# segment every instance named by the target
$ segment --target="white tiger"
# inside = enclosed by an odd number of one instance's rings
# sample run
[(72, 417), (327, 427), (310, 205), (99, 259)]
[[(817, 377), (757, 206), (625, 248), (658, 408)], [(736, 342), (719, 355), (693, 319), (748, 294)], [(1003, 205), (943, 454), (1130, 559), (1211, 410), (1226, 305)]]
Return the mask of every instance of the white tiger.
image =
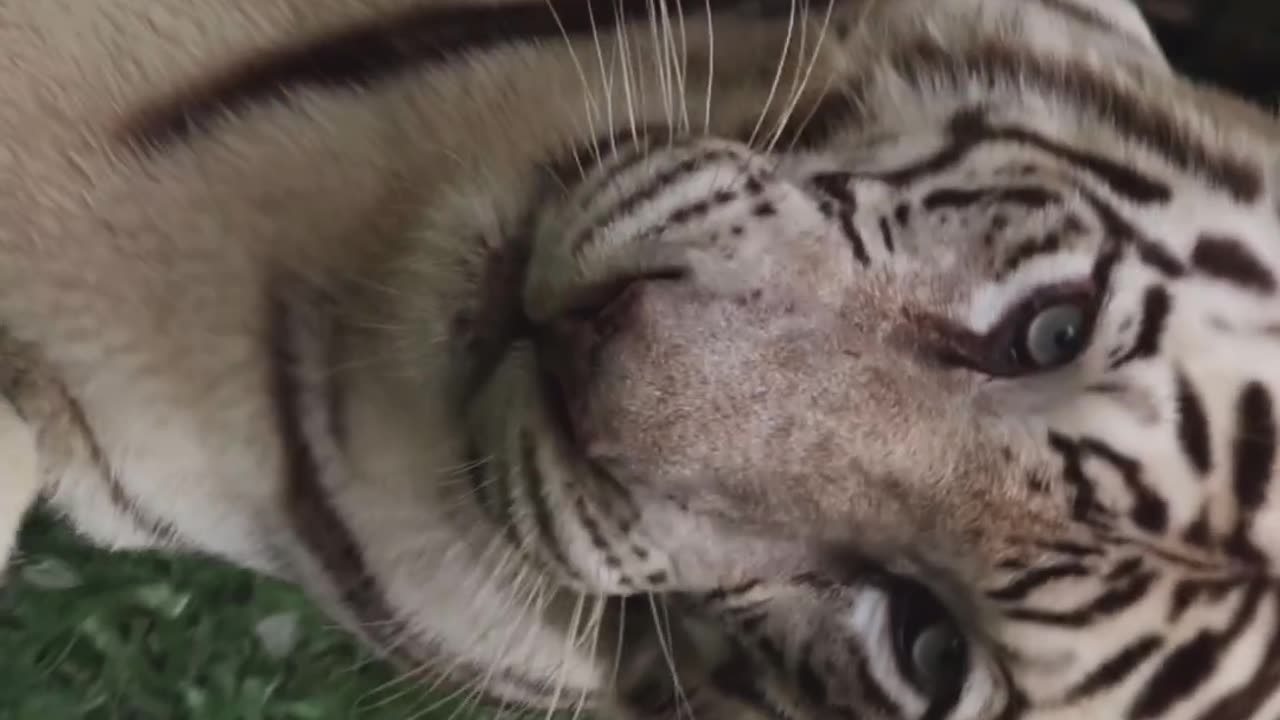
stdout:
[(432, 680), (472, 684), (508, 707), (586, 709), (603, 718), (1148, 718), (1263, 719), (1280, 713), (1280, 511), (1272, 498), (1280, 360), (1278, 135), (1272, 115), (1174, 75), (1135, 7), (1122, 0), (862, 0), (791, 2), (608, 0), (0, 0), (0, 450), (0, 523), (7, 556), (23, 512), (42, 497), (101, 545), (200, 552), (295, 581), (375, 647)]

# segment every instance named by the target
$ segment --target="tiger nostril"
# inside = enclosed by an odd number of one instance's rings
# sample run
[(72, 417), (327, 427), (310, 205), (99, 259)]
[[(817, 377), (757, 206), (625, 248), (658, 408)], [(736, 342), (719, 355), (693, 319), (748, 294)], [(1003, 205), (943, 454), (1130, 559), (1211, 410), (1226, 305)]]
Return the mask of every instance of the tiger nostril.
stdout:
[(591, 431), (586, 420), (589, 397), (598, 383), (604, 353), (615, 337), (638, 324), (637, 314), (645, 296), (655, 283), (675, 280), (684, 276), (683, 271), (671, 271), (617, 279), (586, 288), (577, 294), (568, 310), (539, 329), (536, 343), (539, 363), (551, 404), (572, 441), (580, 446), (587, 441)]
[(585, 287), (576, 294), (572, 304), (567, 308), (562, 317), (552, 322), (553, 326), (566, 324), (593, 323), (598, 317), (616, 312), (615, 307), (619, 302), (625, 302), (627, 296), (633, 293), (636, 286), (644, 280), (635, 278), (621, 278)]
[(666, 268), (635, 275), (622, 276), (586, 285), (574, 291), (571, 299), (563, 313), (565, 317), (580, 319), (589, 319), (601, 313), (632, 288), (641, 284), (659, 281), (679, 280), (686, 277), (688, 271), (678, 268)]
[(634, 305), (643, 283), (630, 280), (597, 286), (575, 299), (575, 304), (563, 314), (541, 328), (537, 344), (538, 360), (549, 407), (556, 416), (561, 428), (568, 433), (570, 443), (580, 447), (585, 438), (586, 397), (598, 368), (601, 349), (625, 325), (628, 308)]

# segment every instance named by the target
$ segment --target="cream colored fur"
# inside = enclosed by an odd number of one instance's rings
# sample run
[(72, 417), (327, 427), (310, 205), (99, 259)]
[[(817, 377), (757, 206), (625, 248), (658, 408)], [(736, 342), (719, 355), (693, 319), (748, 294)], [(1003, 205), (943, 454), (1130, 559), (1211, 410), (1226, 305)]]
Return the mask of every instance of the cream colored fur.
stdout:
[[(434, 349), (455, 312), (474, 303), (471, 271), (527, 199), (530, 164), (567, 151), (605, 118), (583, 119), (584, 107), (605, 108), (592, 44), (511, 49), (383, 84), (374, 92), (305, 93), (290, 107), (268, 105), (152, 159), (121, 142), (122, 129), (138, 114), (242, 58), (394, 10), (440, 3), (417, 0), (216, 0), (193, 6), (184, 0), (45, 0), (0, 3), (0, 91), (7, 99), (0, 114), (0, 324), (23, 345), (38, 348), (35, 363), (52, 384), (34, 392), (11, 441), (39, 434), (42, 494), (92, 540), (116, 548), (180, 545), (298, 581), (341, 617), (347, 617), (332, 583), (296, 539), (283, 508), (281, 451), (266, 385), (266, 269), (357, 288), (342, 314), (350, 323), (352, 355), (336, 370), (347, 379), (352, 482), (329, 487), (391, 603), (407, 612), (408, 630), (446, 648), (445, 657), (409, 657), (427, 679), (453, 674), (475, 682), (470, 665), (494, 669), (490, 683), (501, 692), (501, 669), (511, 666), (575, 699), (613, 673), (593, 656), (611, 657), (608, 632), (596, 648), (575, 646), (561, 628), (575, 612), (573, 594), (562, 599), (552, 583), (501, 547), (468, 505), (459, 422), (438, 398), (458, 382)], [(718, 28), (717, 67), (760, 67), (750, 87), (730, 82), (717, 90), (717, 121), (747, 115), (775, 60), (760, 52), (784, 40), (776, 23), (725, 23)], [(106, 460), (147, 521), (159, 519), (175, 536), (112, 508), (100, 461)], [(3, 510), (9, 537), (34, 495), (14, 484)], [(95, 436), (90, 442), (61, 395), (74, 396)], [(631, 53), (652, 55), (647, 28), (636, 28)], [(612, 107), (621, 125), (626, 104), (617, 82)], [(662, 119), (664, 107), (651, 102), (636, 112)], [(690, 65), (706, 67), (695, 44)], [(648, 97), (658, 95), (650, 71)]]
[[(947, 119), (976, 101), (1067, 145), (1114, 157), (1173, 186), (1179, 201), (1158, 211), (1116, 203), (1180, 259), (1190, 253), (1179, 227), (1213, 218), (1216, 230), (1275, 239), (1273, 202), (1241, 203), (1117, 128), (1104, 110), (1026, 82), (914, 81), (886, 59), (908, 38), (932, 40), (958, 57), (993, 40), (1082, 67), (1155, 106), (1208, 152), (1259, 168), (1264, 197), (1273, 192), (1274, 119), (1239, 102), (1175, 78), (1129, 3), (1073, 0), (1099, 14), (1104, 30), (1020, 0), (852, 1), (798, 23), (726, 10), (710, 23), (696, 11), (670, 36), (639, 22), (622, 34), (514, 45), (399, 74), (368, 89), (300, 89), (286, 103), (260, 102), (169, 146), (147, 149), (126, 138), (141, 117), (247, 57), (410, 7), (458, 5), (455, 0), (0, 0), (0, 325), (16, 349), (0, 418), (0, 553), (7, 555), (19, 520), (39, 494), (94, 541), (114, 548), (169, 545), (289, 578), (425, 682), (445, 678), (535, 706), (592, 704), (609, 713), (620, 693), (667, 679), (667, 649), (656, 644), (648, 606), (625, 629), (606, 598), (676, 591), (693, 595), (758, 582), (745, 598), (768, 607), (787, 654), (813, 648), (833, 695), (863, 710), (847, 647), (862, 646), (901, 707), (918, 717), (928, 700), (891, 675), (881, 592), (831, 548), (870, 558), (933, 588), (979, 648), (1014, 646), (1053, 656), (1058, 674), (992, 653), (977, 655), (956, 716), (986, 719), (1011, 700), (1010, 677), (1031, 689), (1034, 717), (1120, 717), (1124, 693), (1063, 708), (1055, 692), (1115, 649), (1114, 628), (1038, 633), (1002, 621), (981, 592), (1003, 582), (1007, 557), (1046, 563), (1031, 540), (1096, 539), (1069, 516), (1059, 460), (1045, 444), (1046, 429), (1138, 438), (1128, 450), (1154, 469), (1181, 522), (1217, 485), (1190, 492), (1167, 412), (1145, 425), (1131, 408), (1169, 409), (1171, 366), (1199, 373), (1219, 419), (1243, 375), (1272, 384), (1280, 357), (1248, 343), (1249, 361), (1195, 350), (1214, 340), (1203, 317), (1175, 316), (1167, 359), (1114, 379), (1095, 352), (1074, 374), (1021, 385), (942, 370), (922, 352), (918, 310), (983, 329), (1034, 284), (1075, 277), (1108, 237), (1090, 224), (1076, 256), (1007, 282), (993, 278), (973, 237), (936, 226), (902, 237), (901, 254), (864, 271), (849, 261), (849, 244), (801, 180), (816, 171), (889, 167), (944, 141)], [(754, 145), (705, 140), (669, 149), (655, 139), (638, 171), (603, 183), (550, 170), (590, 139), (616, 132), (625, 153), (631, 130), (664, 123), (717, 137), (740, 137), (762, 117)], [(620, 336), (586, 369), (555, 321), (604, 283), (669, 266), (686, 271), (682, 282), (644, 284), (622, 309)], [(863, 82), (847, 127), (804, 152), (790, 152), (780, 128), (855, 79)], [(692, 153), (711, 149), (730, 159), (615, 224), (597, 227), (598, 215)], [(758, 171), (775, 216), (748, 208), (672, 230), (660, 215), (720, 189), (749, 194), (747, 170)], [(331, 518), (298, 498), (283, 406), (295, 415)], [(523, 313), (549, 334), (514, 339), (491, 359), (460, 340), (460, 325), (482, 334)], [(693, 629), (672, 660), (693, 690), (708, 669), (728, 626), (716, 625), (710, 640)], [(1115, 312), (1099, 326), (1104, 340), (1124, 341), (1119, 312), (1133, 308), (1148, 271), (1121, 264)], [(790, 680), (762, 671), (769, 696), (801, 717), (822, 717)], [(858, 221), (868, 234), (897, 201), (892, 187), (868, 185)], [(545, 365), (582, 381), (561, 409), (545, 397)], [(296, 396), (280, 401), (277, 342), (296, 353)], [(733, 700), (702, 699), (701, 720), (756, 717)], [(1205, 314), (1237, 310), (1239, 298), (1194, 286)], [(844, 588), (821, 593), (793, 581), (817, 573), (851, 573)], [(1124, 383), (1131, 405), (1087, 395), (1088, 380)], [(473, 469), (515, 488), (486, 509)], [(1066, 163), (1035, 158), (1064, 189), (1075, 176)], [(495, 361), (473, 396), (458, 399), (482, 359)], [(1125, 511), (1124, 487), (1111, 476), (1103, 502)], [(682, 88), (671, 79), (672, 48), (688, 55)], [(518, 248), (530, 251), (528, 271), (502, 278)], [(1159, 633), (1161, 613), (1148, 608), (1131, 625)], [(1176, 632), (1191, 632), (1216, 616), (1190, 613)], [(1032, 475), (1054, 479), (1044, 497), (1026, 489)], [(1267, 322), (1273, 307), (1256, 304), (1248, 321)], [(1104, 583), (1105, 567), (1080, 582), (1086, 591)], [(357, 554), (367, 576), (342, 574)], [(583, 229), (586, 250), (566, 246)]]

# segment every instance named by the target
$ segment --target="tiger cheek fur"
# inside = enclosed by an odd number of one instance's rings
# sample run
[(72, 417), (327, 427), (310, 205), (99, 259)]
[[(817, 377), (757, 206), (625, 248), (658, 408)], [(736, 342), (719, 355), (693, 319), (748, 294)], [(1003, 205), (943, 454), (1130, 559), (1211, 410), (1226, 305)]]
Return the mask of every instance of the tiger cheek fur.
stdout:
[[(999, 720), (1077, 718), (1266, 720), (1280, 701), (1280, 597), (1271, 565), (1280, 548), (1273, 498), (1280, 366), (1275, 119), (1173, 76), (1133, 5), (1099, 0), (909, 0), (792, 4), (783, 1), (490, 3), (458, 0), (204, 0), (160, 13), (146, 0), (46, 0), (0, 8), (0, 87), (22, 99), (0, 113), (0, 389), (8, 415), (0, 448), (35, 449), (43, 496), (101, 543), (199, 550), (295, 580), (340, 619), (430, 682), (442, 677), (527, 708), (593, 708), (606, 718)], [(26, 509), (31, 487), (5, 478), (4, 523)], [(29, 482), (30, 466), (0, 466)]]

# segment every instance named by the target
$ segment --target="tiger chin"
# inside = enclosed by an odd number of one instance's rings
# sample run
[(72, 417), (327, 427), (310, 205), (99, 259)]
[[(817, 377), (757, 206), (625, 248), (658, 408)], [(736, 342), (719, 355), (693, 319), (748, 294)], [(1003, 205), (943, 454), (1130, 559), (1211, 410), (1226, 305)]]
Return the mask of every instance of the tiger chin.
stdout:
[(1267, 718), (1280, 706), (1280, 584), (1276, 584), (1276, 387), (1280, 385), (1276, 121), (1268, 113), (1174, 75), (1134, 6), (1117, 0), (938, 0), (759, 2), (340, 0), (45, 0), (0, 5), (0, 444), (0, 551), (9, 554), (22, 514), (43, 499), (97, 544), (201, 553), (290, 580), (420, 682), (466, 685), (506, 708), (584, 710), (604, 718), (956, 718)]

